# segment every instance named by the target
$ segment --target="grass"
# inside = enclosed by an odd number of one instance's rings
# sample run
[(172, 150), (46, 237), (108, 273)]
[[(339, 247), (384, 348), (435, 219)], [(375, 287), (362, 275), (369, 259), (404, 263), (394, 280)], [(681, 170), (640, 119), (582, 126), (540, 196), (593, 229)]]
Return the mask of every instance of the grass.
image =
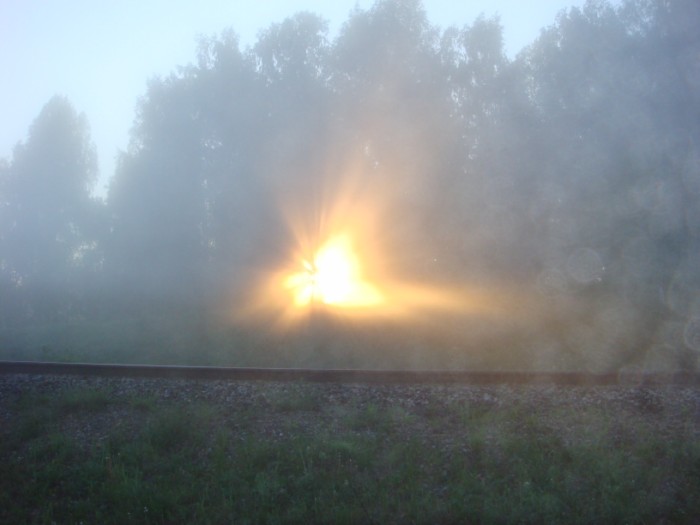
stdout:
[[(0, 443), (0, 523), (520, 523), (691, 523), (700, 513), (700, 444), (692, 427), (674, 433), (660, 432), (648, 415), (625, 419), (626, 432), (621, 434), (617, 417), (598, 407), (587, 408), (585, 413), (550, 413), (548, 418), (534, 413), (525, 403), (489, 409), (475, 403), (431, 404), (414, 409), (378, 403), (329, 406), (307, 391), (269, 401), (264, 410), (199, 402), (142, 400), (114, 397), (108, 391), (77, 388), (49, 397), (29, 393), (4, 402), (11, 423), (3, 428)], [(111, 425), (103, 440), (86, 440), (68, 424), (79, 417), (91, 422), (97, 416), (139, 421), (138, 426)]]

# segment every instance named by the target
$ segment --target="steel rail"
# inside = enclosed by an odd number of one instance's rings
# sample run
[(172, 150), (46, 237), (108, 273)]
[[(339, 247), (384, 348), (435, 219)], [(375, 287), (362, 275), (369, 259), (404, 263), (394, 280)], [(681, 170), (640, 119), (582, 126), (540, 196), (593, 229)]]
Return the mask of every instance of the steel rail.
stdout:
[(0, 361), (0, 374), (61, 375), (206, 380), (337, 383), (386, 384), (454, 384), (477, 385), (511, 384), (586, 386), (627, 385), (700, 385), (700, 374), (687, 372), (669, 373), (639, 373), (633, 372), (611, 373), (490, 371), (414, 370), (321, 369), (190, 366), (75, 363), (22, 361)]

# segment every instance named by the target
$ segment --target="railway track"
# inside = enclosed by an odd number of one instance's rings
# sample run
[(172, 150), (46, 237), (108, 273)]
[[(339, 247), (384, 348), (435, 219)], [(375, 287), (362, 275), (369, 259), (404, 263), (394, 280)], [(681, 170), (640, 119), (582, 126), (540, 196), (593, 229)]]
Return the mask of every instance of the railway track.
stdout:
[(700, 374), (687, 372), (667, 373), (640, 373), (632, 372), (612, 373), (548, 372), (417, 370), (314, 369), (286, 368), (267, 368), (149, 365), (70, 363), (23, 361), (0, 361), (0, 375), (17, 374), (44, 375), (62, 375), (205, 380), (254, 381), (336, 383), (395, 384), (463, 384), (467, 385), (506, 384), (523, 384), (583, 386), (630, 385), (700, 385)]

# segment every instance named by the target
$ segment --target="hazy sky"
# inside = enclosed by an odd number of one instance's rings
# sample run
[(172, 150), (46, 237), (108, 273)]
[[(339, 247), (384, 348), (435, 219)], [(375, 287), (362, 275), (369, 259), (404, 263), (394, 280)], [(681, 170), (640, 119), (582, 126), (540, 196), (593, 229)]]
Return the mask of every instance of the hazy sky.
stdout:
[[(13, 146), (26, 138), (28, 128), (46, 102), (55, 94), (65, 95), (79, 112), (85, 112), (91, 126), (91, 136), (97, 147), (100, 164), (100, 180), (96, 189), (98, 194), (104, 195), (107, 182), (114, 169), (114, 159), (118, 150), (126, 147), (138, 97), (144, 94), (148, 77), (168, 75), (176, 66), (194, 62), (197, 36), (219, 34), (224, 28), (231, 27), (240, 35), (242, 48), (254, 43), (260, 30), (300, 10), (315, 12), (328, 19), (332, 38), (354, 6), (369, 8), (374, 0), (209, 0), (197, 2), (189, 0), (0, 0), (0, 66), (4, 79), (0, 84), (0, 157), (10, 158)], [(471, 24), (481, 12), (488, 16), (499, 13), (504, 30), (506, 49), (511, 57), (537, 37), (541, 28), (553, 23), (558, 12), (566, 7), (583, 5), (584, 0), (461, 0), (423, 0), (431, 22), (442, 27)]]

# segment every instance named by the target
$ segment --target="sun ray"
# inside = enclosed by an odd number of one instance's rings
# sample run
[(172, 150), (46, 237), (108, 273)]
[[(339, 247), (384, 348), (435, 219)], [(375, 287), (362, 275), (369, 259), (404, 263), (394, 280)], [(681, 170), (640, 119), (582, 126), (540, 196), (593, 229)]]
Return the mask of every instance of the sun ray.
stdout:
[(349, 235), (336, 235), (328, 240), (316, 253), (311, 261), (305, 259), (301, 263), (302, 269), (288, 276), (284, 285), (292, 292), (294, 304), (299, 307), (318, 303), (337, 308), (355, 308), (377, 306), (382, 302), (382, 295), (376, 287), (364, 279), (359, 259), (352, 246)]

